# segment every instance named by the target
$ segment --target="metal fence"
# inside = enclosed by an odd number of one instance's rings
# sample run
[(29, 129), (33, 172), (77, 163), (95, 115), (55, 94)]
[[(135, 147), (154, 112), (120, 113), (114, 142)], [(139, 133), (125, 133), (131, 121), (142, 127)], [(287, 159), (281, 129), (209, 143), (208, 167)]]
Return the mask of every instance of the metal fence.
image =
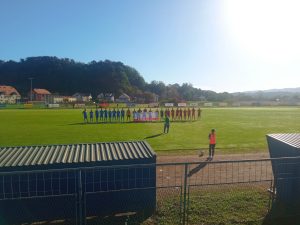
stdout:
[(292, 221), (300, 218), (297, 202), (300, 198), (300, 158), (283, 158), (279, 159), (244, 160), (236, 161), (205, 161), (189, 163), (175, 163), (83, 168), (58, 170), (0, 173), (0, 224), (121, 224), (141, 224), (145, 225), (160, 224), (187, 224), (191, 225), (202, 224), (264, 224), (287, 224), (285, 220)]

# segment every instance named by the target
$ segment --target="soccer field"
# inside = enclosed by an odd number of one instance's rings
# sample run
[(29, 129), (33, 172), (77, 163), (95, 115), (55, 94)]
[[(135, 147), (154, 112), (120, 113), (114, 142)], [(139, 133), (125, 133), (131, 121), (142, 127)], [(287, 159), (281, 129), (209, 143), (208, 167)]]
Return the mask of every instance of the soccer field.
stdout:
[(82, 110), (76, 109), (56, 109), (0, 110), (0, 146), (36, 145), (45, 144), (67, 144), (118, 141), (143, 140), (144, 139), (148, 141), (155, 151), (164, 151), (171, 150), (183, 154), (190, 150), (203, 149), (207, 149), (208, 141), (208, 134), (211, 128), (215, 128), (217, 133), (217, 151), (223, 153), (237, 153), (267, 151), (267, 145), (265, 135), (271, 133), (300, 133), (300, 108), (296, 107), (252, 108), (203, 108), (201, 120), (191, 122), (171, 122), (169, 134), (162, 134), (163, 128), (163, 122), (143, 123), (83, 124)]

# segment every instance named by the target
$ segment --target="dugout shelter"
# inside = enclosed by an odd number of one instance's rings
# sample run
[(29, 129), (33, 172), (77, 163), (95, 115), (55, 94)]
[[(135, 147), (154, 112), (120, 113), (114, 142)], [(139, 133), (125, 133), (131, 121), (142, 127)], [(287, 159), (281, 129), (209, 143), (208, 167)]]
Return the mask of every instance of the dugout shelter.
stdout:
[(276, 201), (284, 204), (291, 205), (295, 205), (300, 206), (300, 133), (290, 133), (288, 134), (271, 134), (267, 135), (267, 140), (269, 148), (270, 156), (272, 159), (272, 168), (274, 176), (274, 181), (276, 196)]
[(69, 220), (71, 224), (79, 224), (88, 217), (107, 217), (122, 213), (133, 212), (142, 216), (142, 220), (150, 216), (154, 212), (156, 203), (156, 154), (146, 141), (133, 141), (131, 142), (115, 142), (61, 145), (21, 146), (13, 147), (0, 147), (0, 224), (12, 224), (29, 223), (41, 221)]

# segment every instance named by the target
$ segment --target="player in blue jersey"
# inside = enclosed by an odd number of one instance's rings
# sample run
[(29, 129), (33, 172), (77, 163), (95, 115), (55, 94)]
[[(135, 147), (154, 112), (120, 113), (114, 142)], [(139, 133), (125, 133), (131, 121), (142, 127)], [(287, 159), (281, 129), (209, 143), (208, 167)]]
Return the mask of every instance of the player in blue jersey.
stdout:
[(82, 112), (85, 124), (86, 123), (88, 123), (87, 114), (87, 112), (85, 108), (83, 112)]

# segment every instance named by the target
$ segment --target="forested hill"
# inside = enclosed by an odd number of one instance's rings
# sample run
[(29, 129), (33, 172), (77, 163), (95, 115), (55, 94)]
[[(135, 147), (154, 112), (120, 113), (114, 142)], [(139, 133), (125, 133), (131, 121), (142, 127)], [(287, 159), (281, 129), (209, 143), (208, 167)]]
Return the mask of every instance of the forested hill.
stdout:
[(46, 56), (30, 57), (17, 61), (4, 61), (0, 60), (0, 85), (10, 85), (16, 88), (20, 92), (23, 97), (28, 95), (30, 88), (30, 82), (29, 78), (33, 78), (33, 88), (43, 88), (48, 89), (51, 93), (63, 95), (72, 95), (77, 92), (86, 93), (91, 93), (94, 98), (100, 93), (113, 93), (117, 98), (121, 93), (125, 93), (132, 97), (134, 97), (140, 102), (150, 102), (154, 100), (154, 95), (158, 95), (161, 102), (197, 101), (201, 100), (208, 101), (225, 101), (229, 102), (240, 101), (259, 101), (264, 100), (271, 101), (298, 102), (300, 98), (300, 92), (283, 92), (278, 90), (270, 92), (253, 92), (231, 93), (218, 93), (211, 91), (194, 88), (191, 84), (185, 83), (181, 85), (177, 84), (165, 84), (161, 81), (154, 81), (147, 83), (137, 70), (120, 62), (115, 62), (107, 60), (103, 61), (94, 61), (87, 63), (76, 62), (72, 59)]
[(150, 100), (156, 93), (160, 98), (160, 100), (173, 100), (173, 101), (206, 99), (212, 101), (221, 101), (229, 98), (231, 96), (227, 93), (218, 94), (212, 91), (205, 91), (195, 88), (191, 84), (187, 84), (177, 85), (179, 84), (166, 85), (162, 82), (154, 81), (150, 83), (146, 83), (144, 79), (137, 70), (120, 62), (115, 62), (107, 60), (103, 61), (94, 61), (87, 63), (75, 62), (74, 60), (66, 58), (61, 59), (56, 57), (43, 56), (41, 57), (29, 57), (18, 62), (14, 61), (0, 61), (0, 84), (14, 86), (23, 96), (28, 94), (30, 87), (30, 82), (29, 78), (33, 77), (33, 88), (44, 88), (53, 93), (58, 93), (62, 95), (71, 95), (77, 92), (90, 93), (95, 97), (100, 93), (113, 93), (117, 96), (123, 92), (141, 99)]
[(14, 86), (23, 94), (28, 92), (30, 87), (30, 83), (28, 78), (33, 77), (33, 86), (37, 88), (44, 88), (49, 89), (50, 92), (55, 92), (66, 95), (70, 95), (79, 92), (97, 94), (101, 92), (119, 93), (124, 92), (133, 92), (137, 89), (143, 90), (145, 86), (145, 81), (134, 68), (127, 66), (120, 62), (102, 61), (97, 62), (93, 61), (87, 64), (81, 63), (68, 58), (60, 59), (56, 57), (30, 57), (23, 60), (22, 58), (19, 62), (11, 61), (0, 61), (0, 83)]

